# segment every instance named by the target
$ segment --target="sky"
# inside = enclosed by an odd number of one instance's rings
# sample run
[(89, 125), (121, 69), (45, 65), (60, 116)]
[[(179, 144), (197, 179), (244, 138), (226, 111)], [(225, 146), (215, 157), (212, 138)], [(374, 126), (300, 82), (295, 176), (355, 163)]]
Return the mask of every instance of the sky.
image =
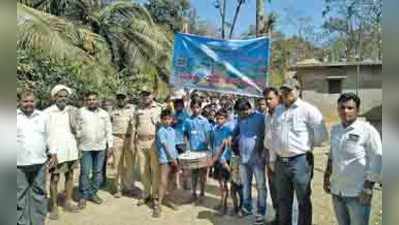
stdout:
[[(266, 2), (265, 9), (265, 13), (275, 12), (279, 15), (276, 30), (283, 32), (286, 36), (291, 36), (298, 33), (299, 24), (298, 19), (307, 17), (313, 26), (317, 28), (321, 26), (323, 22), (322, 13), (324, 6), (324, 0), (271, 0), (270, 4), (267, 0), (264, 1)], [(246, 3), (242, 5), (237, 21), (235, 31), (233, 37), (239, 37), (243, 32), (247, 31), (250, 24), (255, 24), (256, 0), (246, 0)], [(212, 24), (217, 27), (220, 27), (220, 18), (218, 10), (213, 5), (214, 0), (190, 0), (192, 7), (196, 9), (197, 16)], [(237, 0), (227, 0), (227, 20), (231, 22), (234, 15)]]

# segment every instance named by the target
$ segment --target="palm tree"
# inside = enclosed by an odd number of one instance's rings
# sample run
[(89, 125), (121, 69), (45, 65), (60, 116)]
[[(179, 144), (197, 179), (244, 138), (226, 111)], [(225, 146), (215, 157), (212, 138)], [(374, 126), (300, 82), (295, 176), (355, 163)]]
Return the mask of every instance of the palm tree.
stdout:
[(111, 53), (104, 38), (99, 35), (94, 33), (89, 30), (76, 26), (69, 22), (63, 19), (29, 7), (22, 4), (17, 3), (17, 49), (34, 51), (43, 55), (56, 61), (64, 62), (78, 66), (79, 70), (77, 72), (83, 82), (94, 82), (100, 85), (105, 83), (109, 86), (114, 81), (117, 73), (111, 62)]
[(157, 25), (153, 21), (147, 10), (142, 5), (124, 1), (120, 1), (105, 7), (104, 9), (100, 11), (97, 18), (98, 22), (99, 34), (106, 38), (112, 52), (113, 61), (117, 66), (119, 70), (128, 69), (129, 73), (133, 76), (137, 73), (142, 73), (146, 66), (150, 66), (155, 68), (159, 76), (163, 81), (167, 81), (169, 76), (170, 70), (171, 50), (172, 46), (164, 31)]
[[(17, 0), (22, 3), (40, 10), (40, 11), (19, 4), (19, 11), (23, 12), (28, 11), (33, 14), (28, 17), (35, 19), (36, 24), (32, 26), (26, 23), (23, 28), (31, 33), (22, 32), (21, 35), (25, 34), (25, 39), (21, 43), (28, 41), (31, 45), (35, 44), (37, 49), (41, 49), (51, 55), (55, 54), (59, 57), (66, 54), (72, 55), (77, 54), (84, 58), (93, 56), (93, 46), (96, 50), (94, 54), (106, 56), (113, 63), (107, 62), (108, 65), (113, 65), (119, 73), (112, 71), (118, 80), (126, 78), (121, 76), (125, 75), (130, 79), (147, 73), (152, 66), (157, 76), (167, 83), (170, 72), (171, 50), (171, 42), (168, 38), (165, 31), (152, 21), (151, 16), (143, 6), (129, 1), (117, 1), (101, 8), (100, 0)], [(48, 34), (50, 40), (31, 42), (34, 38), (42, 37)], [(66, 20), (61, 19), (49, 14), (60, 16)], [(79, 54), (82, 50), (88, 54)], [(83, 37), (85, 42), (79, 43)], [(60, 32), (66, 29), (70, 32)], [(101, 44), (99, 48), (94, 46)], [(154, 80), (152, 76), (148, 78)], [(67, 19), (72, 23), (66, 22)]]

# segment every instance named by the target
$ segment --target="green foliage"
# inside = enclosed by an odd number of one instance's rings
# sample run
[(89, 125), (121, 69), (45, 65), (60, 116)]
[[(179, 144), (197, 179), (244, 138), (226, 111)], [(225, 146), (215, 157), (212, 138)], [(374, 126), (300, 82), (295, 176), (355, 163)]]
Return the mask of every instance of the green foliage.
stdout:
[(156, 71), (157, 75), (164, 81), (168, 81), (170, 70), (172, 44), (163, 30), (155, 24), (149, 12), (141, 5), (129, 2), (120, 1), (110, 5), (101, 10), (98, 15), (99, 32), (107, 41), (112, 51), (113, 61), (117, 66), (119, 71), (123, 71), (126, 76), (133, 80), (145, 73), (148, 67), (153, 67)]
[(156, 23), (165, 26), (169, 29), (174, 32), (179, 32), (182, 28), (185, 21), (185, 17), (189, 12), (190, 8), (190, 4), (188, 0), (150, 0), (144, 5), (147, 9)]
[(80, 71), (84, 80), (90, 81), (95, 80), (99, 83), (105, 83), (111, 81), (116, 77), (117, 73), (111, 62), (111, 55), (106, 42), (102, 37), (88, 30), (76, 26), (58, 17), (18, 4), (17, 13), (17, 48), (24, 50), (32, 50), (38, 52), (55, 62), (65, 63), (73, 65), (79, 65)]
[[(325, 9), (322, 14), (326, 19), (323, 27), (332, 37), (333, 41), (330, 41), (331, 45), (337, 47), (342, 47), (339, 51), (344, 52), (344, 56), (348, 61), (365, 59), (382, 60), (382, 27), (381, 23), (382, 17), (382, 0), (325, 0)], [(338, 45), (334, 42), (344, 43), (344, 47), (340, 44)], [(335, 48), (333, 52), (334, 54), (337, 50)]]
[(74, 63), (69, 63), (66, 61), (61, 61), (50, 58), (47, 55), (40, 51), (25, 49), (17, 49), (17, 90), (26, 89), (26, 88), (34, 90), (39, 100), (38, 108), (43, 108), (49, 105), (51, 101), (50, 94), (51, 89), (57, 84), (64, 84), (70, 87), (75, 91), (72, 97), (74, 105), (75, 103), (76, 105), (85, 92), (92, 90), (97, 91), (103, 97), (110, 96), (117, 87), (117, 82), (111, 78), (103, 83), (95, 79), (90, 79), (81, 73), (82, 69), (82, 64)]

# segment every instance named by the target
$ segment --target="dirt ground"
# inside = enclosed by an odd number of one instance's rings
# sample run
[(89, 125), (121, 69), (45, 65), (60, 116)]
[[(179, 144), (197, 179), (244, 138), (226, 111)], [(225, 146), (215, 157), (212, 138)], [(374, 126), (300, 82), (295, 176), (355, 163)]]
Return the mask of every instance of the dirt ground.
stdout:
[[(174, 211), (164, 206), (162, 217), (156, 219), (151, 217), (151, 209), (146, 206), (136, 207), (137, 200), (129, 197), (123, 197), (117, 200), (109, 193), (108, 188), (99, 191), (99, 196), (104, 199), (104, 203), (98, 206), (88, 201), (87, 208), (77, 213), (67, 213), (60, 209), (60, 219), (56, 221), (48, 220), (46, 225), (141, 225), (241, 225), (252, 224), (254, 217), (240, 218), (229, 216), (219, 216), (213, 208), (218, 204), (218, 191), (217, 184), (213, 179), (209, 179), (209, 183), (207, 187), (206, 198), (202, 205), (186, 204), (181, 204), (190, 197), (190, 192), (179, 190), (174, 193), (171, 199), (177, 200), (179, 207), (178, 211)], [(331, 225), (336, 224), (332, 208), (331, 197), (324, 192), (322, 188), (322, 181), (327, 155), (326, 155), (328, 147), (315, 149), (315, 164), (314, 177), (312, 182), (313, 224), (318, 225)], [(382, 208), (382, 191), (380, 187), (376, 189), (373, 199), (373, 204), (372, 215), (370, 223), (374, 225), (381, 224)], [(274, 216), (274, 211), (271, 205), (270, 197), (268, 197), (268, 206), (266, 220), (270, 221)], [(256, 190), (253, 191), (256, 197)]]

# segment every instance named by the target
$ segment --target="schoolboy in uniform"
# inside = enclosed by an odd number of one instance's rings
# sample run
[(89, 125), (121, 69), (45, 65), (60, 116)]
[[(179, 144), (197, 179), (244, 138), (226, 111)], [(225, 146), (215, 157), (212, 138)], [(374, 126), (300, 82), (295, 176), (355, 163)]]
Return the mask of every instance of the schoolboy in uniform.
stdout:
[[(156, 134), (156, 145), (157, 153), (160, 165), (160, 184), (158, 196), (158, 200), (156, 200), (154, 206), (153, 217), (160, 217), (161, 213), (161, 209), (160, 204), (162, 204), (165, 193), (168, 188), (168, 179), (172, 177), (173, 173), (177, 172), (177, 158), (176, 141), (176, 137), (175, 130), (171, 127), (172, 119), (172, 112), (168, 109), (166, 109), (161, 112), (161, 125)], [(171, 203), (168, 205), (175, 209), (176, 207)]]
[[(210, 142), (211, 126), (206, 118), (201, 115), (201, 102), (196, 99), (193, 99), (190, 104), (190, 107), (192, 112), (192, 116), (186, 120), (184, 127), (186, 134), (188, 138), (190, 151), (199, 152), (210, 152)], [(201, 203), (203, 199), (205, 190), (206, 177), (208, 168), (201, 168), (197, 169), (192, 169), (192, 200), (195, 201), (197, 200), (197, 192), (196, 194), (198, 179), (200, 180), (200, 196), (199, 203)]]
[[(229, 163), (231, 155), (231, 152), (229, 148), (225, 148), (222, 154), (219, 158), (214, 167), (215, 171), (214, 178), (218, 180), (219, 184), (219, 188), (221, 195), (220, 204), (216, 208), (220, 210), (220, 214), (222, 215), (226, 214), (227, 210), (227, 201), (229, 190), (228, 186), (228, 182), (230, 178), (230, 170)], [(227, 111), (221, 109), (216, 114), (216, 125), (213, 130), (212, 135), (212, 148), (213, 152), (217, 152), (223, 145), (225, 141), (231, 139), (232, 133), (229, 127), (225, 126), (226, 120), (228, 116)]]

